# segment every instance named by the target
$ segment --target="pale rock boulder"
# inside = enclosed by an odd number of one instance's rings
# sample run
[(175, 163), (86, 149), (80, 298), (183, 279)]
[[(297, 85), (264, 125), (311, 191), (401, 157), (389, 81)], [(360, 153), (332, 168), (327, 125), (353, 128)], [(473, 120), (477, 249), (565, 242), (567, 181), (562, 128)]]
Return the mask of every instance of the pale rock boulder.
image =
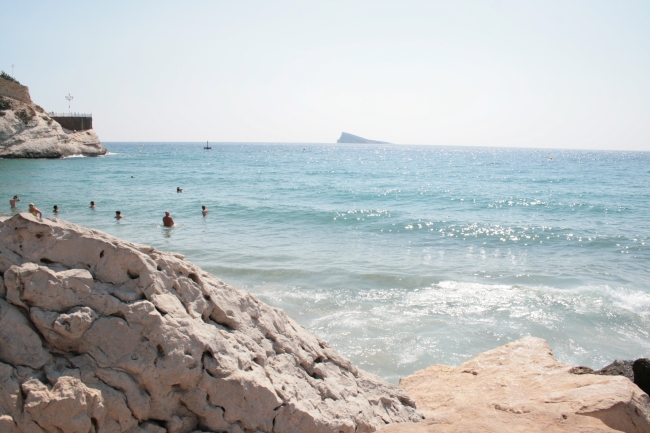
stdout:
[[(4, 111), (0, 118), (0, 158), (60, 158), (74, 155), (93, 156), (99, 156), (107, 153), (94, 130), (72, 131), (65, 129), (55, 121), (41, 108), (34, 104), (29, 104), (13, 99), (4, 97), (12, 103), (12, 109)], [(29, 119), (21, 119), (17, 114), (22, 111), (28, 114)]]
[(478, 355), (460, 366), (433, 365), (401, 380), (400, 385), (415, 401), (427, 419), (419, 424), (408, 423), (388, 426), (381, 429), (381, 433), (448, 433), (453, 432), (474, 433), (531, 432), (564, 433), (602, 433), (609, 432), (650, 433), (650, 408), (649, 397), (627, 378), (620, 376), (606, 376), (591, 374), (572, 374), (573, 367), (556, 361), (548, 345), (543, 339), (527, 337)]
[(93, 426), (93, 420), (105, 419), (106, 410), (100, 391), (87, 388), (79, 379), (71, 376), (60, 376), (50, 388), (36, 378), (28, 380), (22, 384), (22, 389), (26, 396), (23, 408), (40, 427), (51, 426), (57, 431), (81, 433), (90, 431)]
[(51, 360), (50, 354), (43, 346), (39, 335), (33, 330), (30, 322), (21, 312), (18, 308), (0, 299), (0, 361), (15, 365), (24, 365), (31, 368), (40, 369)]
[(215, 432), (333, 433), (372, 432), (389, 423), (419, 421), (422, 417), (404, 391), (354, 367), (348, 359), (285, 315), (282, 311), (264, 304), (252, 296), (231, 287), (187, 261), (182, 256), (131, 243), (57, 219), (40, 220), (29, 214), (19, 214), (0, 223), (0, 432), (74, 432), (117, 433), (158, 432), (187, 433), (196, 431)]

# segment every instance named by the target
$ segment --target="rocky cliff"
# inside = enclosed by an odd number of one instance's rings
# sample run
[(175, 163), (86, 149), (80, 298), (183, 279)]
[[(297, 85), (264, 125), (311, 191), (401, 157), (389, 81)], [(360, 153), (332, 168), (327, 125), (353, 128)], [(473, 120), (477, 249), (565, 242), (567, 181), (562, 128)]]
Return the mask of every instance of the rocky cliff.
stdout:
[(385, 142), (366, 139), (349, 133), (343, 132), (337, 142), (338, 143), (348, 143), (371, 144), (391, 144), (386, 142)]
[(400, 389), (358, 369), (332, 347), (294, 322), (282, 311), (264, 304), (248, 294), (231, 287), (176, 254), (163, 252), (147, 246), (134, 244), (54, 218), (39, 220), (27, 213), (0, 220), (0, 432), (181, 433), (199, 431), (242, 433), (353, 433), (372, 432), (385, 424), (422, 419), (409, 397)]
[[(93, 129), (78, 132), (66, 130), (49, 116), (41, 107), (35, 104), (26, 96), (12, 92), (0, 92), (6, 95), (0, 97), (0, 158), (59, 158), (74, 155), (97, 156), (106, 154), (106, 150), (99, 140), (98, 136)], [(5, 96), (9, 93), (19, 99)], [(0, 78), (0, 82), (7, 81)]]
[(401, 380), (400, 384), (416, 402), (427, 419), (419, 424), (406, 423), (384, 427), (380, 433), (449, 433), (453, 432), (474, 433), (530, 432), (561, 433), (650, 433), (650, 398), (628, 378), (603, 371), (595, 372), (584, 367), (575, 367), (557, 362), (545, 340), (528, 337), (481, 354), (459, 366), (433, 365)]

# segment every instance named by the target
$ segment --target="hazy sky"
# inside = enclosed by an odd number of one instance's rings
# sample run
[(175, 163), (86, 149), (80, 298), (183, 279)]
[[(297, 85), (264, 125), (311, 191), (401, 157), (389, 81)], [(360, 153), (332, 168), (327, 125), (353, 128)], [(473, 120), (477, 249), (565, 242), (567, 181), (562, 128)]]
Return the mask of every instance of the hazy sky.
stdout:
[(374, 139), (409, 144), (650, 150), (650, 1), (352, 1), (247, 1), (129, 2), (18, 1), (0, 0), (0, 68), (10, 73), (13, 63), (16, 79), (29, 86), (33, 100), (49, 111), (67, 111), (66, 93), (73, 94), (72, 111), (93, 112), (93, 124), (102, 141), (174, 141), (335, 142), (343, 131)]

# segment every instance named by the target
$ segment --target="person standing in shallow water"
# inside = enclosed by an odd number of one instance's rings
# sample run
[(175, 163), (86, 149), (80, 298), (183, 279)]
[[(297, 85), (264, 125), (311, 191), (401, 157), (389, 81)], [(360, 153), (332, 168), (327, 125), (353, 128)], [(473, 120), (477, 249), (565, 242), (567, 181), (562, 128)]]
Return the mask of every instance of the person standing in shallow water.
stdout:
[(96, 202), (92, 201), (90, 203), (90, 207), (91, 209), (95, 209), (96, 208), (95, 203)]
[(42, 220), (42, 213), (39, 209), (35, 207), (33, 203), (30, 203), (29, 206), (29, 211), (33, 216), (37, 216), (38, 215)]
[(12, 209), (16, 208), (16, 203), (20, 201), (20, 198), (16, 195), (15, 194), (11, 200), (10, 198), (10, 205)]
[(54, 213), (57, 214), (59, 213), (59, 210), (58, 205), (54, 205), (53, 210)]
[(125, 218), (121, 215), (121, 211), (117, 210), (116, 213), (115, 217), (114, 218), (118, 220)]
[(209, 211), (207, 210), (205, 205), (202, 205), (202, 214), (204, 217), (207, 216), (207, 215)]
[(163, 218), (163, 225), (166, 227), (171, 227), (175, 224), (173, 219), (171, 216), (169, 211), (165, 211), (165, 215)]

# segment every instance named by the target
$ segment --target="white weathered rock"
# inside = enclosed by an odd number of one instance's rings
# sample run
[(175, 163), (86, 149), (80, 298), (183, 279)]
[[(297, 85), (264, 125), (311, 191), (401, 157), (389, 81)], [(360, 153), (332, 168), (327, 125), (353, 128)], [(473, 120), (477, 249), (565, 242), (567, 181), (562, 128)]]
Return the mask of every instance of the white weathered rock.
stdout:
[[(0, 158), (59, 158), (75, 155), (96, 156), (103, 155), (107, 152), (93, 129), (76, 132), (67, 130), (54, 120), (41, 108), (34, 104), (29, 104), (13, 99), (4, 97), (12, 103), (12, 109), (4, 111), (0, 117)], [(32, 118), (26, 123), (17, 115), (22, 110)]]
[(528, 432), (569, 433), (603, 433), (607, 432), (650, 433), (650, 398), (630, 380), (621, 376), (604, 376), (592, 374), (572, 374), (572, 366), (557, 362), (544, 339), (527, 337), (481, 354), (459, 366), (433, 365), (401, 380), (400, 384), (415, 401), (427, 420), (417, 424), (408, 423), (383, 427), (381, 433), (447, 433), (451, 432), (476, 433)]
[(236, 290), (177, 255), (130, 243), (56, 219), (39, 220), (29, 214), (20, 214), (0, 222), (0, 273), (3, 277), (0, 305), (0, 430), (22, 432), (217, 432), (334, 433), (371, 432), (388, 423), (421, 420), (411, 400), (402, 390), (356, 368), (337, 351), (287, 317), (283, 311), (265, 305), (249, 294)]

